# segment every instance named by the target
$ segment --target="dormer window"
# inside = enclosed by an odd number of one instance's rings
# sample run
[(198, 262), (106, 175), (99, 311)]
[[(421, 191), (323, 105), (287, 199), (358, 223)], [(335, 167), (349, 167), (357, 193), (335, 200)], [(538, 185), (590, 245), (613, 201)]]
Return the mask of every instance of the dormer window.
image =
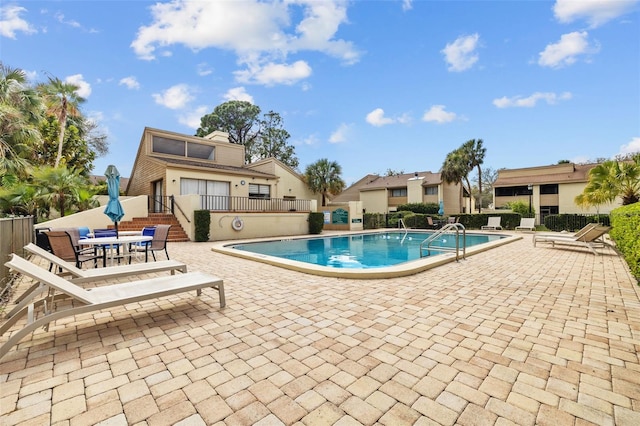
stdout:
[(152, 141), (152, 152), (157, 153), (192, 158), (210, 160), (215, 160), (215, 147), (212, 145), (203, 144), (194, 142), (166, 138), (154, 135)]

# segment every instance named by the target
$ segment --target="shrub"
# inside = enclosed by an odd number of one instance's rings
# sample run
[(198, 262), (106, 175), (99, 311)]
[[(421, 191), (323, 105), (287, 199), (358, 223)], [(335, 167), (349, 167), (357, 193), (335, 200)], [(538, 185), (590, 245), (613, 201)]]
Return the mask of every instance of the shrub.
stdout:
[(610, 232), (610, 236), (615, 242), (618, 249), (623, 256), (628, 265), (631, 272), (637, 280), (640, 280), (640, 240), (638, 237), (640, 234), (640, 202), (617, 208), (612, 211), (610, 217), (612, 228)]
[(377, 229), (382, 228), (386, 226), (386, 215), (381, 213), (365, 213), (363, 216), (363, 229)]
[(439, 210), (439, 204), (435, 203), (408, 203), (406, 204), (398, 205), (397, 208), (398, 211), (406, 211), (416, 213), (426, 214), (437, 215)]
[(309, 215), (309, 234), (320, 234), (322, 231), (324, 223), (324, 214), (321, 212), (311, 212)]
[(195, 239), (196, 242), (204, 242), (209, 241), (210, 226), (211, 216), (209, 210), (195, 210), (194, 213)]
[(535, 217), (535, 210), (531, 205), (531, 209), (529, 204), (525, 203), (522, 201), (514, 201), (506, 204), (506, 208), (511, 210), (515, 213), (521, 214), (521, 217)]

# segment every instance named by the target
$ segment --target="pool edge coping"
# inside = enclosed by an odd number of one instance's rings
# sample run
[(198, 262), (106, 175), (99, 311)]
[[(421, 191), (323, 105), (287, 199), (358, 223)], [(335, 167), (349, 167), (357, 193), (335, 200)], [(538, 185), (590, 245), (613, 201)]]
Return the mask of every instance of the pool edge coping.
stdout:
[[(263, 263), (299, 272), (320, 276), (353, 279), (382, 279), (409, 276), (448, 263), (456, 261), (455, 255), (451, 253), (443, 254), (433, 258), (423, 258), (388, 267), (361, 269), (338, 268), (309, 264), (302, 262), (232, 249), (228, 246), (251, 242), (290, 239), (305, 239), (323, 236), (320, 234), (307, 234), (306, 235), (279, 237), (269, 237), (217, 242), (211, 247), (212, 251)], [(481, 244), (467, 248), (465, 256), (470, 256), (522, 239), (523, 235), (498, 232), (494, 235), (502, 235), (506, 237), (494, 241)], [(324, 236), (334, 236), (384, 232), (389, 231), (397, 231), (397, 229), (378, 229), (363, 231), (333, 232)], [(467, 234), (479, 234), (483, 235), (494, 234), (494, 232), (467, 231)]]

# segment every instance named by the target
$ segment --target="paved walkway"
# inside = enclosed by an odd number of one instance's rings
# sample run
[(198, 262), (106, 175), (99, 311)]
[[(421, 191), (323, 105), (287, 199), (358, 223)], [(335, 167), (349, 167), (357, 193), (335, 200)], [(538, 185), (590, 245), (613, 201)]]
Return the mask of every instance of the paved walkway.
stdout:
[(0, 363), (0, 424), (5, 425), (214, 425), (554, 425), (640, 425), (640, 292), (623, 261), (609, 248), (600, 257), (585, 251), (532, 247), (530, 233), (523, 240), (409, 277), (384, 280), (347, 280), (312, 276), (210, 252), (208, 243), (173, 243), (168, 249), (173, 258), (187, 262), (191, 270), (207, 271), (224, 278), (228, 307), (219, 310), (217, 291), (205, 290), (200, 298), (186, 294), (57, 321), (48, 332), (38, 330)]

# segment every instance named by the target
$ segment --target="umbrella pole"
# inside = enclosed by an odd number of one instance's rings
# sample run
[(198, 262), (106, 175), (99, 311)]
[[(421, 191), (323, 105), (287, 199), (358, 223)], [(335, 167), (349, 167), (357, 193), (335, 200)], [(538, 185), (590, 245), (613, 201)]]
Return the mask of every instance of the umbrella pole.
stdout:
[(116, 238), (119, 238), (118, 223), (119, 222), (115, 222), (115, 228), (116, 234)]

